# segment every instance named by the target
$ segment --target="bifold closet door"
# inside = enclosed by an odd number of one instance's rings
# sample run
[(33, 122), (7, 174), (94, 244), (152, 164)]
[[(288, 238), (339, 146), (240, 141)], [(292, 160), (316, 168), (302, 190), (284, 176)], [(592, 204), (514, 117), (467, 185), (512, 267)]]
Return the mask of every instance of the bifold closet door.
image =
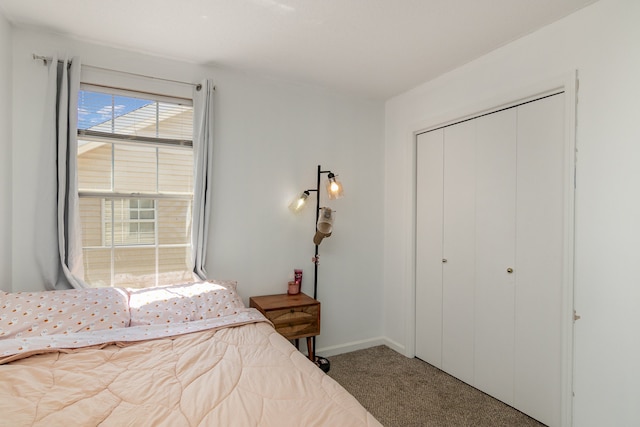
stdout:
[(475, 235), (476, 167), (475, 120), (444, 128), (443, 258), (442, 273), (442, 369), (465, 382), (473, 385), (474, 375), (474, 294), (476, 255)]
[(515, 268), (516, 216), (516, 140), (517, 126), (515, 109), (509, 109), (475, 119), (476, 157), (476, 186), (475, 227), (476, 231), (475, 254), (476, 263), (474, 296), (475, 300), (474, 324), (475, 328), (474, 347), (474, 386), (492, 396), (513, 405), (514, 389), (514, 312), (515, 278), (518, 272)]
[(416, 188), (416, 213), (418, 219), (416, 223), (416, 357), (442, 369), (442, 280), (443, 208), (443, 143), (444, 131), (440, 129), (417, 136), (417, 163), (418, 161)]
[(516, 306), (515, 331), (515, 407), (550, 426), (560, 426), (562, 347), (562, 318), (564, 251), (564, 205), (565, 197), (564, 114), (565, 94), (559, 94), (518, 107), (517, 198)]
[(416, 356), (552, 427), (559, 426), (561, 417), (562, 345), (562, 319), (565, 229), (565, 174), (564, 93), (551, 96), (422, 134), (417, 137), (416, 252)]
[(474, 381), (474, 322), (475, 244), (475, 123), (468, 122), (422, 134), (417, 137), (416, 256), (416, 356), (470, 384)]

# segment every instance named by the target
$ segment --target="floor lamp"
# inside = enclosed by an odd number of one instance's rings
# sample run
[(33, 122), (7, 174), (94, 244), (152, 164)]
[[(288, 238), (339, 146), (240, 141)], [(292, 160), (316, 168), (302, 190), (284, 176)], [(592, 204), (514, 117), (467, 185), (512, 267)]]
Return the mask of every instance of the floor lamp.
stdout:
[[(319, 255), (319, 245), (323, 239), (330, 236), (332, 232), (333, 216), (334, 211), (320, 206), (320, 192), (321, 178), (322, 174), (327, 174), (327, 195), (330, 200), (343, 197), (343, 189), (342, 185), (337, 179), (335, 174), (328, 170), (322, 170), (321, 164), (317, 166), (317, 179), (315, 188), (303, 191), (298, 198), (291, 203), (290, 209), (296, 213), (301, 211), (306, 206), (309, 196), (313, 191), (316, 195), (315, 230), (314, 240), (315, 248), (314, 256), (312, 260), (314, 264), (314, 275), (313, 298), (317, 300), (318, 273)], [(316, 355), (315, 362), (323, 371), (328, 372), (330, 368), (330, 364), (327, 359)], [(316, 337), (314, 335), (313, 340), (313, 347), (315, 351), (316, 346), (315, 341)]]

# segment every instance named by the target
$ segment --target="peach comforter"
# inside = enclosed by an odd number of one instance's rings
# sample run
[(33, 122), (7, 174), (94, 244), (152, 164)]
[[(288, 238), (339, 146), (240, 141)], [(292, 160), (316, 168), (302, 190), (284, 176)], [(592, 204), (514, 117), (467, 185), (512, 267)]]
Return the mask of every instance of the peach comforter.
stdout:
[(0, 425), (21, 426), (93, 425), (116, 426), (374, 426), (380, 425), (349, 393), (314, 365), (264, 321), (253, 319), (226, 326), (217, 326), (199, 331), (135, 342), (108, 343), (72, 350), (50, 350), (43, 354), (34, 354), (0, 365)]
[(300, 353), (255, 309), (245, 307), (236, 291), (237, 282), (212, 280), (139, 290), (108, 288), (12, 293), (0, 292), (0, 426), (248, 426), (376, 426), (380, 425), (353, 397)]

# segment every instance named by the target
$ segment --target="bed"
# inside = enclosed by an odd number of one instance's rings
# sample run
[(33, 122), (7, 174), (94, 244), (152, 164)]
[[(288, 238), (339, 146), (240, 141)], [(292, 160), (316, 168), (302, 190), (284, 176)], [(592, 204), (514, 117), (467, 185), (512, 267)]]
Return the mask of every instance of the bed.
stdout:
[(257, 310), (245, 307), (236, 292), (235, 283), (212, 281), (141, 290), (110, 288), (0, 294), (0, 425), (21, 426), (93, 425), (114, 426), (381, 426), (344, 388), (320, 370), (275, 330)]

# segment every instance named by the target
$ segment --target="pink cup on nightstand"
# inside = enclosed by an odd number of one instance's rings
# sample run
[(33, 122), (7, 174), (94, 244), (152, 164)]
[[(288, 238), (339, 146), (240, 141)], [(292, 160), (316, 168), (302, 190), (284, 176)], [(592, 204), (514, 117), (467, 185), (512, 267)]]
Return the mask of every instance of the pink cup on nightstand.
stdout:
[(295, 295), (299, 293), (300, 293), (300, 284), (295, 282), (296, 281), (292, 281), (288, 282), (288, 294), (291, 295)]

